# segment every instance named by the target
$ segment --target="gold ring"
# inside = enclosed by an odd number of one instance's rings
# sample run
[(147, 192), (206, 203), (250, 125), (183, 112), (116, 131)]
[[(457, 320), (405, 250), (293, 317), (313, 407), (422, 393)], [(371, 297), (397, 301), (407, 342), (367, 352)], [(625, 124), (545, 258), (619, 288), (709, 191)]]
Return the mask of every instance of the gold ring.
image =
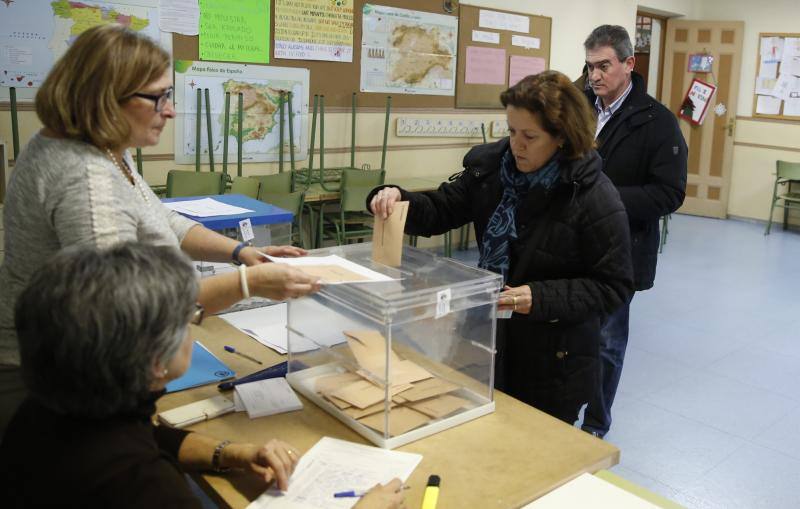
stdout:
[(287, 450), (287, 452), (289, 455), (293, 455), (294, 453), (293, 451), (289, 450)]
[(513, 310), (516, 310), (517, 304), (517, 297), (515, 294), (513, 297), (512, 295), (513, 303)]

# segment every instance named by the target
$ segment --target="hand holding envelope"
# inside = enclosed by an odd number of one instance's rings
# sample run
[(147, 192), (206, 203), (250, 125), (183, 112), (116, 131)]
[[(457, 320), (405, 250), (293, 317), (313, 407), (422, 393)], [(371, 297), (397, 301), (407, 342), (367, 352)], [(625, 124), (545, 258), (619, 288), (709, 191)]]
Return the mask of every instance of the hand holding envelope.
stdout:
[(372, 243), (372, 258), (376, 263), (380, 263), (393, 267), (401, 266), (404, 229), (407, 216), (409, 202), (405, 201), (395, 202), (391, 213), (385, 219), (380, 215), (375, 215), (375, 220)]

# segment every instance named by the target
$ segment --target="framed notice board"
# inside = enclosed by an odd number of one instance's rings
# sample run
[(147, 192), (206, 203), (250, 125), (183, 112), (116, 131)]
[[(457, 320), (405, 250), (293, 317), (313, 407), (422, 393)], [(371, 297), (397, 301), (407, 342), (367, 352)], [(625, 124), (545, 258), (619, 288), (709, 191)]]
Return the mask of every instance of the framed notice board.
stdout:
[(499, 97), (502, 92), (528, 74), (533, 74), (550, 68), (551, 31), (552, 19), (548, 17), (463, 5), (459, 6), (459, 36), (457, 69), (456, 106), (460, 108), (501, 108)]
[(756, 65), (756, 80), (754, 89), (753, 110), (753, 117), (800, 121), (800, 33), (760, 33)]
[[(454, 108), (456, 97), (412, 94), (360, 93), (362, 26), (362, 12), (364, 4), (368, 3), (411, 10), (416, 10), (445, 15), (454, 15), (444, 11), (442, 0), (353, 0), (353, 62), (343, 62), (298, 60), (275, 58), (272, 51), (269, 65), (279, 67), (297, 67), (310, 69), (310, 94), (324, 94), (326, 107), (350, 107), (353, 92), (357, 92), (357, 102), (359, 107), (385, 107), (386, 95), (392, 95), (392, 106), (403, 108)], [(175, 59), (199, 61), (198, 37), (173, 34), (173, 53)], [(275, 0), (270, 3), (272, 23), (279, 23), (275, 16)], [(275, 49), (274, 33), (274, 25), (270, 31), (270, 48)]]

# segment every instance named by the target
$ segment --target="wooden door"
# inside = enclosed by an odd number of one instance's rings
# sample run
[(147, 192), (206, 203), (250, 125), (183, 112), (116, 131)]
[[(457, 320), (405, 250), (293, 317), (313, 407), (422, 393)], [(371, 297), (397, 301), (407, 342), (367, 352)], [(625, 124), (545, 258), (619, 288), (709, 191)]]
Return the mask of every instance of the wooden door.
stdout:
[[(667, 24), (663, 71), (662, 99), (671, 111), (678, 113), (691, 83), (694, 78), (717, 86), (717, 90), (710, 103), (702, 125), (695, 125), (680, 117), (679, 124), (688, 145), (688, 178), (685, 201), (679, 212), (710, 217), (726, 218), (731, 175), (734, 133), (741, 61), (741, 55), (744, 23), (737, 21), (699, 21), (668, 19)], [(711, 54), (714, 58), (711, 73), (689, 72), (688, 66), (691, 54)], [(726, 111), (714, 111), (719, 104), (724, 105)]]

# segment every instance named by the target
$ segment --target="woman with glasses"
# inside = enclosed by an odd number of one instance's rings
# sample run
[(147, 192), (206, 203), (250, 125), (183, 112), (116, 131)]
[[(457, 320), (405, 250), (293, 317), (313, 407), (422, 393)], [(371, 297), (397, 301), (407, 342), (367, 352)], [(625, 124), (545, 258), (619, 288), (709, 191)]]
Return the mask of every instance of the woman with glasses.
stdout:
[[(36, 112), (45, 128), (35, 134), (19, 157), (7, 189), (4, 214), (6, 252), (0, 271), (0, 418), (0, 434), (25, 392), (20, 381), (18, 348), (11, 314), (19, 291), (46, 260), (64, 246), (81, 245), (104, 247), (123, 241), (134, 240), (149, 244), (178, 246), (192, 258), (220, 262), (235, 260), (247, 267), (240, 274), (232, 273), (202, 279), (198, 299), (209, 312), (218, 312), (250, 294), (281, 300), (318, 290), (317, 280), (284, 264), (265, 263), (259, 251), (214, 232), (166, 208), (136, 172), (128, 149), (156, 145), (168, 120), (175, 117), (169, 54), (148, 38), (115, 24), (91, 28), (78, 37), (52, 70), (36, 95)], [(268, 255), (297, 256), (306, 252), (290, 246), (265, 248)]]
[[(238, 469), (266, 483), (275, 482), (280, 490), (288, 489), (289, 479), (301, 455), (297, 449), (277, 438), (261, 444), (228, 441), (152, 423), (156, 400), (163, 394), (166, 384), (186, 372), (193, 352), (189, 323), (200, 324), (203, 308), (196, 303), (199, 285), (187, 258), (174, 248), (126, 242), (104, 250), (76, 246), (61, 251), (40, 267), (18, 299), (15, 312), (22, 364), (22, 375), (30, 393), (13, 418), (0, 447), (0, 489), (5, 507), (108, 507), (177, 508), (200, 507), (183, 474), (183, 469), (218, 471)], [(374, 489), (358, 508), (398, 507), (402, 500), (399, 480)]]

